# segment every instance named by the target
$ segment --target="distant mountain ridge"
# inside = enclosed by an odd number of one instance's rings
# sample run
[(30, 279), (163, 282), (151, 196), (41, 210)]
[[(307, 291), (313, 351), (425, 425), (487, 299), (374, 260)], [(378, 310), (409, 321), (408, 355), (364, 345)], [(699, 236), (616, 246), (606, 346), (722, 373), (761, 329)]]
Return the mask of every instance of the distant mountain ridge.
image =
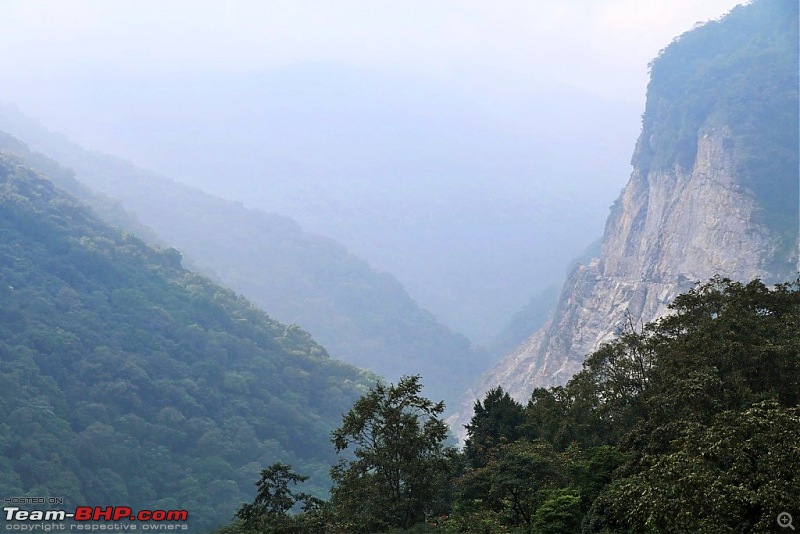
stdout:
[(722, 20), (708, 23), (679, 37), (654, 60), (642, 132), (633, 155), (634, 171), (607, 221), (600, 255), (575, 270), (564, 285), (553, 318), (482, 377), (461, 402), (462, 416), (451, 421), (464, 424), (475, 400), (499, 384), (520, 401), (526, 401), (534, 388), (563, 384), (580, 369), (585, 356), (617, 333), (629, 320), (638, 325), (661, 316), (674, 296), (717, 274), (740, 280), (759, 278), (771, 283), (792, 280), (800, 270), (798, 251), (800, 247), (800, 180), (798, 176), (798, 3), (794, 0), (761, 0), (736, 8)]
[[(331, 239), (304, 232), (297, 223), (288, 218), (251, 209), (174, 182), (114, 157), (82, 149), (63, 137), (50, 132), (13, 109), (0, 107), (0, 126), (40, 152), (75, 171), (74, 177), (65, 168), (50, 173), (74, 190), (78, 182), (106, 203), (118, 200), (117, 210), (94, 208), (112, 223), (141, 234), (143, 226), (151, 230), (148, 237), (161, 245), (177, 247), (185, 256), (187, 264), (241, 293), (282, 322), (300, 324), (336, 358), (373, 371), (394, 381), (402, 374), (422, 374), (428, 396), (446, 399), (451, 407), (461, 391), (486, 367), (488, 361), (482, 349), (472, 346), (467, 338), (444, 327), (428, 312), (420, 308), (391, 275), (378, 272)], [(59, 167), (39, 155), (32, 164)], [(120, 217), (119, 206), (134, 216)]]

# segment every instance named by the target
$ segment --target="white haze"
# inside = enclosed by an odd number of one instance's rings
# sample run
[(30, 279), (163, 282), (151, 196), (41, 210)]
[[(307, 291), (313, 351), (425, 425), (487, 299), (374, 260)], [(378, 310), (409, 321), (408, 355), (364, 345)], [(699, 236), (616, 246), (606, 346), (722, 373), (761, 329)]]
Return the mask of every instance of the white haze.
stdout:
[(644, 102), (648, 62), (675, 37), (698, 22), (720, 17), (737, 3), (729, 0), (682, 0), (415, 1), (62, 1), (40, 2), (0, 1), (0, 103), (10, 103), (87, 147), (112, 153), (229, 199), (294, 217), (310, 230), (337, 238), (378, 268), (398, 276), (414, 298), (449, 325), (480, 342), (486, 342), (533, 293), (562, 278), (568, 262), (601, 233), (607, 209), (624, 184)]

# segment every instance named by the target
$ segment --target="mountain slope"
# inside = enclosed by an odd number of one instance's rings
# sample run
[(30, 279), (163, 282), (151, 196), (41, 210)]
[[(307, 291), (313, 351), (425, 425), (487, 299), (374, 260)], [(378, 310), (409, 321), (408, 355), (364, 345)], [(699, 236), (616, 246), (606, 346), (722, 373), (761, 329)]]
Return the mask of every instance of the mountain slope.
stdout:
[[(446, 399), (450, 405), (486, 365), (485, 355), (465, 338), (441, 325), (429, 312), (420, 308), (391, 274), (379, 273), (332, 239), (306, 233), (292, 219), (247, 208), (239, 203), (226, 201), (143, 170), (116, 158), (82, 149), (9, 108), (0, 108), (0, 129), (5, 129), (35, 148), (76, 171), (76, 179), (96, 193), (119, 200), (124, 208), (157, 234), (158, 241), (178, 248), (192, 267), (211, 276), (245, 296), (283, 322), (301, 325), (335, 357), (393, 379), (403, 374), (422, 374), (428, 396)], [(127, 229), (129, 225), (118, 217), (113, 222)]]
[(124, 504), (137, 509), (188, 509), (193, 529), (206, 529), (228, 520), (237, 506), (249, 498), (260, 468), (280, 459), (312, 475), (317, 492), (325, 492), (331, 456), (328, 437), (343, 413), (375, 378), (333, 359), (301, 329), (276, 322), (242, 298), (181, 267), (179, 254), (173, 249), (155, 250), (134, 237), (108, 228), (94, 214), (12, 157), (0, 154), (0, 390), (0, 494), (62, 497), (77, 505)]
[(468, 414), (475, 397), (499, 383), (519, 400), (526, 400), (534, 387), (562, 384), (581, 368), (584, 356), (612, 337), (629, 321), (635, 325), (653, 320), (664, 313), (668, 302), (695, 283), (719, 274), (741, 281), (759, 277), (769, 282), (791, 280), (800, 267), (798, 263), (798, 187), (798, 3), (793, 0), (762, 0), (737, 8), (719, 22), (711, 22), (679, 37), (654, 60), (642, 132), (633, 155), (634, 172), (608, 218), (600, 256), (575, 270), (564, 286), (553, 319), (481, 378), (460, 408)]

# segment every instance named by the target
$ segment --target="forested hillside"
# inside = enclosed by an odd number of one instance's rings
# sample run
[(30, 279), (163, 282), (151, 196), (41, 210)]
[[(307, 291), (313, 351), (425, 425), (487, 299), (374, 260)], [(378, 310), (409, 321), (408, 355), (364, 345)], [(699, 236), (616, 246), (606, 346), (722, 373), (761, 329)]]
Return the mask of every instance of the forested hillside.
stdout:
[(176, 249), (152, 249), (134, 236), (107, 227), (94, 214), (12, 156), (0, 154), (0, 391), (0, 495), (66, 497), (74, 504), (126, 504), (135, 508), (188, 509), (193, 529), (207, 528), (226, 520), (250, 494), (259, 469), (278, 460), (304, 466), (317, 493), (325, 493), (332, 453), (327, 446), (331, 430), (344, 412), (375, 378), (332, 358), (301, 329), (276, 322), (241, 297), (184, 268)]
[[(429, 392), (453, 402), (487, 364), (484, 352), (472, 346), (467, 338), (446, 328), (429, 312), (419, 307), (392, 275), (378, 272), (334, 240), (305, 232), (292, 219), (248, 208), (176, 183), (111, 156), (84, 150), (62, 137), (46, 131), (41, 125), (7, 108), (0, 108), (0, 130), (5, 129), (47, 156), (29, 151), (25, 145), (17, 147), (31, 164), (52, 174), (55, 181), (72, 191), (77, 183), (90, 190), (94, 198), (88, 199), (105, 220), (144, 237), (157, 234), (156, 241), (180, 249), (187, 264), (246, 296), (280, 321), (300, 325), (328, 350), (331, 356), (389, 377), (418, 373), (424, 375)], [(109, 198), (119, 201), (118, 209), (110, 209)], [(153, 230), (149, 234), (142, 230), (143, 224)], [(121, 216), (119, 207), (131, 212)]]

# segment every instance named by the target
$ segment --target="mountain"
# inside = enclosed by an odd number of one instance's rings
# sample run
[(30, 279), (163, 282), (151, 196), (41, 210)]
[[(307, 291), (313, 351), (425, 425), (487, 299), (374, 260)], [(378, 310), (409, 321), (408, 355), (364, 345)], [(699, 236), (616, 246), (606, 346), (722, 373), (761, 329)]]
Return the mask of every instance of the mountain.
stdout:
[[(419, 307), (394, 277), (376, 270), (332, 239), (304, 232), (297, 223), (286, 217), (246, 208), (240, 203), (227, 201), (172, 181), (111, 156), (85, 150), (9, 108), (0, 108), (0, 126), (38, 151), (56, 160), (57, 164), (41, 154), (20, 149), (30, 163), (50, 173), (56, 181), (91, 204), (107, 221), (143, 236), (141, 226), (149, 228), (153, 243), (177, 247), (186, 258), (187, 264), (246, 296), (280, 321), (301, 325), (335, 357), (394, 380), (405, 374), (422, 374), (429, 397), (447, 400), (450, 406), (488, 363), (483, 351), (472, 346), (467, 338), (446, 328), (429, 312)], [(119, 201), (113, 210), (109, 198)], [(73, 170), (57, 169), (60, 164)]]
[(635, 327), (665, 314), (667, 304), (677, 295), (717, 274), (743, 281), (758, 277), (768, 282), (792, 280), (798, 273), (799, 187), (798, 164), (798, 3), (794, 0), (761, 0), (736, 8), (720, 21), (712, 21), (680, 36), (653, 60), (641, 133), (632, 157), (634, 169), (627, 185), (612, 208), (604, 232), (601, 253), (586, 264), (578, 266), (564, 284), (553, 318), (482, 377), (460, 406), (464, 414), (471, 413), (472, 402), (490, 388), (500, 384), (516, 398), (525, 402), (534, 388), (562, 384), (580, 369), (586, 355), (616, 335), (627, 323)]
[(181, 266), (181, 255), (174, 249), (153, 249), (132, 235), (109, 227), (91, 211), (41, 175), (25, 166), (21, 157), (0, 153), (0, 391), (0, 495), (67, 498), (74, 505), (123, 505), (138, 509), (188, 509), (193, 530), (206, 530), (228, 520), (236, 508), (251, 497), (260, 469), (278, 460), (291, 464), (311, 475), (315, 493), (326, 492), (329, 465), (333, 460), (329, 439), (341, 416), (377, 377), (333, 359), (299, 327), (280, 324), (236, 294)]

